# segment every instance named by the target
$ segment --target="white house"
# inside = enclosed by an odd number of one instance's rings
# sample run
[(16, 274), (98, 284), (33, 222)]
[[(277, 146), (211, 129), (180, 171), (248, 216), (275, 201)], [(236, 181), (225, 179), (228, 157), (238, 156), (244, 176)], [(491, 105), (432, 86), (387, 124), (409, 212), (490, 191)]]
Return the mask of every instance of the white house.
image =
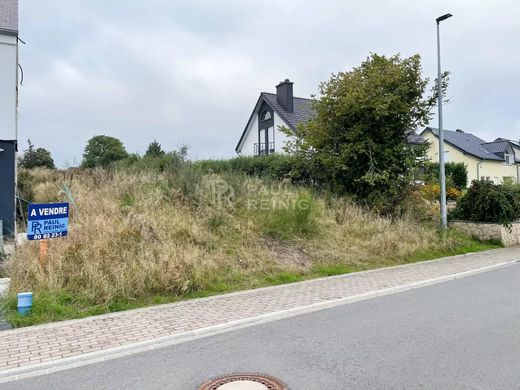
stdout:
[[(276, 94), (263, 92), (260, 95), (242, 133), (235, 150), (240, 156), (248, 156), (263, 155), (275, 153), (283, 153), (283, 148), (289, 138), (284, 132), (280, 131), (280, 127), (288, 128), (292, 133), (297, 134), (298, 130), (298, 125), (307, 122), (316, 115), (313, 105), (314, 101), (310, 99), (293, 96), (293, 83), (287, 79), (276, 85)], [(412, 131), (408, 136), (408, 141), (412, 144), (421, 144), (426, 141)]]
[(293, 96), (293, 83), (287, 79), (276, 85), (276, 94), (263, 92), (260, 95), (243, 131), (235, 149), (238, 154), (244, 156), (265, 155), (275, 153), (283, 152), (283, 147), (289, 138), (284, 132), (280, 131), (280, 127), (285, 127), (296, 133), (298, 124), (306, 122), (314, 117), (315, 113), (313, 109), (313, 100)]
[(15, 233), (15, 199), (16, 177), (17, 119), (18, 51), (18, 0), (0, 0), (0, 190), (0, 221), (2, 221), (2, 234), (7, 237), (13, 237)]

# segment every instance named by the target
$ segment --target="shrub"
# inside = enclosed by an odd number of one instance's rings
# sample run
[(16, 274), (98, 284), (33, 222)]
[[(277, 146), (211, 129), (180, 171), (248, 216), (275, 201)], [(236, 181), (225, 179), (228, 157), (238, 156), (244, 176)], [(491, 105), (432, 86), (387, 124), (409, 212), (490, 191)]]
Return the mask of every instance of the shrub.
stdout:
[(456, 207), (450, 214), (450, 219), (456, 219), (479, 222), (489, 222), (500, 223), (507, 226), (520, 218), (520, 185), (496, 185), (488, 181), (473, 181), (471, 186), (463, 197), (459, 201)]
[[(466, 188), (468, 183), (467, 166), (463, 163), (450, 162), (445, 164), (445, 168), (446, 180), (449, 188), (452, 186), (459, 190), (462, 190)], [(424, 169), (423, 180), (427, 183), (439, 183), (439, 163), (428, 162), (424, 164)]]
[(452, 187), (447, 189), (447, 193), (446, 195), (448, 200), (452, 200), (455, 201), (459, 199), (462, 195), (462, 191), (459, 190), (459, 189)]
[[(421, 187), (421, 191), (423, 198), (430, 201), (434, 201), (439, 202), (440, 200), (440, 185), (431, 183), (425, 185)], [(454, 201), (458, 200), (462, 195), (462, 191), (461, 191), (454, 187), (449, 187), (446, 191), (446, 196), (447, 200)]]
[(425, 185), (421, 187), (421, 192), (424, 199), (431, 201), (439, 201), (440, 197), (440, 185), (436, 184), (425, 184)]
[(295, 182), (305, 182), (305, 171), (295, 158), (291, 155), (273, 154), (264, 156), (242, 156), (227, 160), (201, 160), (193, 163), (195, 167), (205, 173), (222, 173), (226, 172), (239, 173), (243, 173), (249, 175), (281, 180), (285, 179), (289, 179)]

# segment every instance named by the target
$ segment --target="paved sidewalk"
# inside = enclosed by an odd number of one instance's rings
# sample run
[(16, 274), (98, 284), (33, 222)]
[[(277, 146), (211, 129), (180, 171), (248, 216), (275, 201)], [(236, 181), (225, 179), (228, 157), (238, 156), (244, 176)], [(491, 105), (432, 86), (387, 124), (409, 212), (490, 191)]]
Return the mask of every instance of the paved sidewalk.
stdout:
[(380, 295), (415, 285), (425, 284), (438, 280), (452, 278), (456, 275), (499, 266), (509, 262), (520, 260), (520, 246), (376, 270), (314, 280), (187, 301), (51, 324), (4, 331), (0, 333), (0, 379), (33, 369), (44, 369), (55, 363), (87, 359), (91, 356), (98, 356), (131, 347), (187, 335), (206, 329), (216, 329), (226, 325), (257, 321), (277, 313), (297, 313), (306, 308), (317, 308), (375, 295)]

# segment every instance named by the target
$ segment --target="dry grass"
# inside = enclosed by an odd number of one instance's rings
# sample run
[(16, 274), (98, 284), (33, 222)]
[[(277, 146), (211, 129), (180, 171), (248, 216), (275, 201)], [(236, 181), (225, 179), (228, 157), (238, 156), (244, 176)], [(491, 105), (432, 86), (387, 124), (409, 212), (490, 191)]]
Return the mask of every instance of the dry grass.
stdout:
[[(33, 170), (35, 202), (67, 200), (60, 191), (64, 179), (68, 182), (80, 212), (72, 213), (68, 238), (51, 240), (46, 267), (42, 268), (38, 262), (38, 243), (30, 242), (20, 248), (7, 264), (7, 272), (11, 279), (10, 296), (22, 290), (69, 293), (82, 296), (88, 304), (105, 304), (121, 298), (138, 299), (155, 296), (180, 296), (199, 291), (210, 290), (220, 283), (225, 285), (224, 289), (246, 288), (265, 284), (273, 275), (291, 273), (305, 277), (316, 275), (316, 270), (340, 265), (345, 269), (362, 269), (405, 262), (422, 253), (449, 253), (471, 242), (468, 238), (453, 234), (441, 237), (434, 227), (408, 218), (392, 220), (375, 215), (343, 199), (325, 201), (297, 188), (284, 186), (282, 191), (274, 191), (273, 184), (256, 179), (247, 181), (241, 176), (218, 177), (235, 188), (231, 204), (216, 204), (211, 188), (215, 186), (215, 177), (191, 172), (139, 173), (96, 171), (57, 172)], [(302, 211), (298, 207), (259, 209), (250, 208), (251, 199), (272, 201), (306, 201), (309, 207)]]

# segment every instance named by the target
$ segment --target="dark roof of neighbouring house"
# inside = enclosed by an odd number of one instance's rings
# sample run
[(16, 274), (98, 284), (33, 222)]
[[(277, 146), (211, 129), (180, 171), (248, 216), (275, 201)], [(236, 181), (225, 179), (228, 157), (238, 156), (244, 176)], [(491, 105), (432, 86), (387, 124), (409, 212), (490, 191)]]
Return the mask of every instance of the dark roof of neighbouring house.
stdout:
[(484, 143), (482, 144), (485, 148), (493, 153), (503, 153), (507, 152), (507, 146), (509, 143), (509, 141), (504, 139), (505, 140), (500, 140), (489, 142)]
[(0, 33), (12, 35), (18, 35), (18, 0), (0, 0)]
[(262, 92), (261, 95), (269, 106), (287, 123), (291, 130), (296, 131), (298, 125), (307, 122), (315, 116), (315, 111), (313, 108), (313, 100), (311, 99), (297, 97), (293, 97), (293, 112), (286, 111), (277, 101), (277, 95), (272, 93)]
[[(467, 154), (472, 155), (480, 159), (487, 160), (492, 160), (503, 161), (503, 158), (498, 156), (486, 146), (487, 142), (472, 134), (461, 131), (444, 130), (443, 133), (445, 142)], [(426, 127), (420, 135), (427, 131), (431, 131), (434, 135), (438, 137), (438, 129), (430, 127)]]
[(509, 141), (512, 145), (512, 146), (516, 148), (520, 148), (520, 143), (519, 141), (511, 140), (499, 137), (500, 138), (495, 139), (495, 141), (493, 142), (500, 141)]
[(407, 139), (410, 144), (421, 145), (427, 142), (426, 141), (421, 135), (415, 133), (415, 131), (412, 131), (414, 132), (411, 132), (407, 135)]

